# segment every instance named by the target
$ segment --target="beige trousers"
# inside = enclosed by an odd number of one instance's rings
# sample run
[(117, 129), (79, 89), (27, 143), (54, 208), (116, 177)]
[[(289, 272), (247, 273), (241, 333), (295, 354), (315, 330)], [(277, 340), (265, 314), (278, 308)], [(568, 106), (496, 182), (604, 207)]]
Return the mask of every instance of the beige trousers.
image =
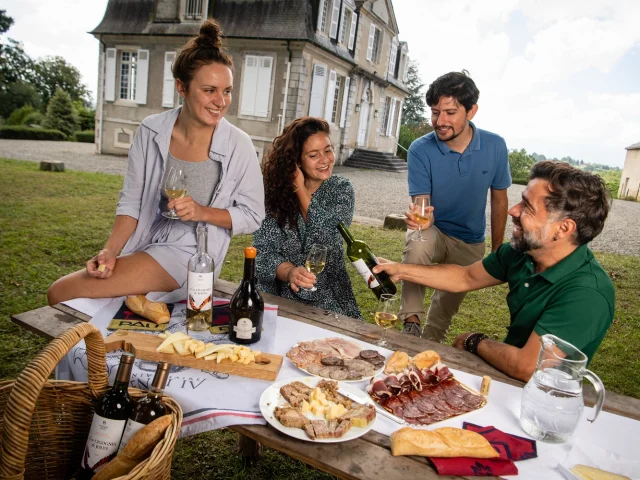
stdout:
[[(472, 264), (483, 258), (485, 250), (485, 242), (470, 244), (442, 233), (435, 225), (422, 232), (422, 236), (425, 241), (417, 241), (411, 240), (418, 238), (418, 231), (407, 230), (405, 248), (403, 252), (403, 263), (424, 265), (439, 264), (454, 264), (465, 266)], [(464, 298), (467, 293), (451, 293), (435, 290), (431, 298), (431, 304), (428, 312), (422, 338), (439, 342), (443, 341), (450, 326), (452, 318), (457, 312)], [(403, 321), (414, 314), (421, 320), (424, 316), (424, 300), (426, 287), (412, 282), (403, 281), (402, 300), (399, 318)]]

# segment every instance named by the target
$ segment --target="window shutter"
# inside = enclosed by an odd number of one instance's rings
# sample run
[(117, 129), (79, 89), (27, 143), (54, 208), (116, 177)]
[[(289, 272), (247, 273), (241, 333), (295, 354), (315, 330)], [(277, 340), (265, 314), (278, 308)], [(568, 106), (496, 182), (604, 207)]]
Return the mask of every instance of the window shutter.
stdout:
[(176, 56), (176, 52), (165, 52), (164, 61), (163, 81), (162, 104), (163, 107), (174, 108), (175, 86), (175, 82), (172, 73), (172, 64)]
[(335, 97), (336, 71), (332, 70), (329, 73), (329, 79), (327, 89), (325, 109), (325, 119), (329, 122), (331, 122), (332, 110)]
[(140, 49), (137, 53), (137, 61), (136, 84), (135, 100), (137, 104), (147, 104), (147, 89), (148, 81), (149, 59), (149, 50)]
[(313, 76), (309, 108), (309, 116), (322, 117), (323, 109), (324, 91), (326, 72), (326, 66), (322, 65), (314, 65)]
[(397, 116), (397, 121), (395, 131), (395, 137), (398, 138), (399, 136), (399, 132), (401, 123), (402, 111), (403, 101), (398, 101)]
[(407, 56), (405, 56), (405, 61), (403, 77), (403, 82), (406, 83), (408, 78), (409, 62), (409, 57)]
[(338, 27), (338, 23), (340, 11), (340, 4), (339, 0), (333, 0), (333, 5), (331, 22), (330, 27), (330, 38), (334, 39), (337, 37)]
[(340, 121), (340, 128), (343, 128), (345, 126), (346, 118), (347, 103), (348, 99), (350, 82), (350, 77), (346, 77), (343, 93)]
[(390, 110), (387, 121), (387, 126), (386, 135), (391, 137), (391, 133), (393, 129), (396, 104), (395, 99), (391, 98), (390, 105)]
[(375, 30), (376, 28), (374, 24), (370, 24), (370, 29), (368, 43), (366, 55), (366, 59), (370, 61), (372, 60), (373, 44), (374, 46)]
[(338, 43), (339, 43), (343, 44), (344, 42), (346, 25), (346, 9), (344, 5), (343, 5), (342, 9), (342, 13), (340, 19), (340, 26), (338, 38)]
[(391, 44), (391, 49), (389, 62), (388, 71), (389, 76), (394, 76), (397, 53), (397, 44), (393, 40)]
[(117, 53), (115, 48), (106, 48), (105, 71), (105, 75), (104, 86), (105, 90), (104, 95), (104, 101), (115, 101), (115, 93), (116, 71), (116, 57)]
[(261, 117), (268, 117), (269, 106), (271, 78), (273, 58), (269, 57), (259, 57), (258, 65), (259, 69), (258, 70), (257, 87), (255, 95), (254, 107), (254, 115)]
[(348, 47), (349, 50), (353, 49), (354, 45), (356, 29), (358, 14), (355, 12), (352, 13), (350, 32), (349, 34)]
[(252, 55), (246, 55), (243, 72), (243, 82), (241, 92), (241, 97), (240, 114), (249, 115), (253, 115), (255, 110), (255, 98), (258, 82), (259, 64), (258, 66), (259, 57)]
[(322, 31), (323, 19), (323, 15), (325, 3), (326, 2), (330, 0), (320, 0), (319, 5), (318, 15), (317, 26), (317, 31)]

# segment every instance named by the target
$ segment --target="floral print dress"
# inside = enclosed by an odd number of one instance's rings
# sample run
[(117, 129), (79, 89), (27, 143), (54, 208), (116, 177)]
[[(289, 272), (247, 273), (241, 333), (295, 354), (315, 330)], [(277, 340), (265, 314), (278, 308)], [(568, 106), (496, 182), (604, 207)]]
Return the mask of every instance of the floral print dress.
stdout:
[[(313, 194), (307, 213), (307, 222), (299, 213), (297, 230), (279, 227), (275, 218), (271, 215), (267, 215), (258, 231), (254, 233), (254, 245), (258, 252), (256, 260), (256, 272), (258, 287), (261, 291), (276, 295), (350, 317), (363, 319), (357, 305), (345, 264), (343, 241), (336, 225), (340, 222), (350, 226), (353, 216), (355, 199), (353, 186), (348, 179), (333, 175)], [(316, 278), (317, 291), (308, 291), (301, 289), (297, 293), (292, 291), (287, 282), (282, 282), (276, 279), (276, 269), (282, 262), (290, 262), (297, 266), (304, 266), (307, 254), (312, 244), (320, 244), (328, 247), (326, 267)]]

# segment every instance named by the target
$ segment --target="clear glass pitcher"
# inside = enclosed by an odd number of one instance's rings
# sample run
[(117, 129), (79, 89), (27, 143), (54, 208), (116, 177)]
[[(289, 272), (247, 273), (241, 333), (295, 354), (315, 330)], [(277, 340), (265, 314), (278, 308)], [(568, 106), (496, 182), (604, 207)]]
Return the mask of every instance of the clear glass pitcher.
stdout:
[(585, 354), (571, 344), (553, 335), (548, 334), (541, 337), (542, 344), (536, 370), (523, 390), (520, 421), (523, 430), (535, 439), (551, 443), (563, 443), (571, 437), (581, 417), (584, 407), (582, 385), (583, 378), (587, 378), (594, 386), (597, 394), (595, 414), (590, 422), (595, 421), (602, 407), (605, 397), (604, 385), (598, 376), (586, 368), (588, 358)]

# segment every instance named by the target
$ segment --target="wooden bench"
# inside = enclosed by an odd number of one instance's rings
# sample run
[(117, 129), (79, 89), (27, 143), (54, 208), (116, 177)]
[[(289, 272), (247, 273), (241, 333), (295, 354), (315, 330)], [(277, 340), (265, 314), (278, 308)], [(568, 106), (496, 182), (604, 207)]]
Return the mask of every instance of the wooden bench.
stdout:
[[(394, 457), (390, 454), (389, 437), (372, 431), (357, 439), (348, 442), (332, 444), (319, 444), (299, 441), (285, 435), (268, 426), (247, 425), (230, 427), (242, 436), (239, 441), (246, 453), (256, 454), (260, 447), (248, 439), (261, 443), (335, 476), (346, 479), (362, 479), (381, 478), (387, 480), (454, 478), (445, 476), (439, 476), (424, 457)], [(380, 331), (379, 327), (346, 317), (329, 314), (323, 310), (271, 295), (264, 294), (265, 302), (278, 305), (279, 315), (372, 343), (379, 339)], [(393, 329), (385, 336), (392, 349), (402, 349), (412, 355), (428, 349), (436, 350), (450, 367), (476, 375), (487, 375), (502, 382), (519, 386), (524, 384), (506, 376), (475, 355), (399, 332)], [(77, 324), (89, 320), (88, 316), (61, 304), (54, 307), (43, 307), (35, 310), (12, 316), (15, 323), (49, 340)], [(604, 410), (620, 415), (640, 420), (640, 400), (607, 392)], [(238, 287), (231, 282), (218, 281), (214, 295), (228, 299)], [(594, 403), (595, 391), (585, 387), (585, 402), (590, 405)]]

